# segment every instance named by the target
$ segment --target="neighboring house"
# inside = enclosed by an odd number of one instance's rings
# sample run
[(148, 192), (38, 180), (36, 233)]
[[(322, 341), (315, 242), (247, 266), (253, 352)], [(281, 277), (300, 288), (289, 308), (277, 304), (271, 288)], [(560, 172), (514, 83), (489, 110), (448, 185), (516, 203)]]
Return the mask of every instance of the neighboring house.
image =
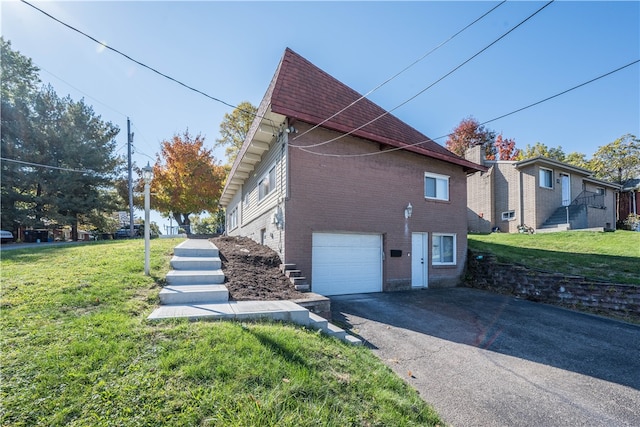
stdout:
[(619, 194), (618, 205), (618, 221), (625, 221), (630, 214), (640, 215), (640, 178), (636, 178), (634, 179), (630, 179), (624, 182), (621, 190)]
[(616, 222), (616, 194), (621, 186), (593, 178), (591, 171), (543, 157), (537, 157), (520, 161), (488, 161), (484, 159), (482, 147), (476, 146), (467, 151), (466, 159), (488, 166), (488, 171), (470, 174), (467, 181), (468, 207), (468, 222), (469, 232), (489, 232), (495, 229), (505, 232), (518, 232), (521, 225), (526, 225), (540, 231), (558, 231), (570, 229), (614, 229)]
[[(467, 251), (466, 194), (466, 175), (486, 168), (455, 155), (376, 105), (290, 50), (286, 49), (282, 59), (259, 107), (257, 116), (232, 167), (220, 200), (227, 213), (227, 235), (247, 236), (276, 250), (285, 264), (294, 264), (315, 293), (330, 295), (456, 285), (464, 269)], [(333, 117), (338, 112), (353, 103), (351, 107)]]

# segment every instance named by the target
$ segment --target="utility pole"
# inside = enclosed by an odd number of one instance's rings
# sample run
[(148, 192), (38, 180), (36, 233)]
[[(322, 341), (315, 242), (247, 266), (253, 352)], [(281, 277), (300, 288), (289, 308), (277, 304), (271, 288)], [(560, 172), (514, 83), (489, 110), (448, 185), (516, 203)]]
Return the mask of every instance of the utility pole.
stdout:
[(128, 171), (129, 211), (129, 236), (132, 237), (134, 236), (134, 217), (133, 194), (133, 188), (132, 165), (132, 151), (133, 135), (130, 130), (130, 121), (127, 116), (127, 120), (128, 156)]

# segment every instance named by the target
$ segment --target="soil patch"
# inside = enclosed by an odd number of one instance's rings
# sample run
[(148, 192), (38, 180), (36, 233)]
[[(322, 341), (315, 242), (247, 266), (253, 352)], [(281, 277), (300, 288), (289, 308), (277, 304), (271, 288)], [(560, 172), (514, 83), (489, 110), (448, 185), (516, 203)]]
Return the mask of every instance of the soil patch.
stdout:
[(229, 300), (278, 300), (305, 299), (310, 294), (297, 291), (289, 280), (280, 270), (279, 266), (281, 262), (280, 258), (275, 251), (246, 237), (238, 237), (220, 236), (210, 240), (219, 248), (223, 272), (225, 276), (225, 286), (229, 289)]

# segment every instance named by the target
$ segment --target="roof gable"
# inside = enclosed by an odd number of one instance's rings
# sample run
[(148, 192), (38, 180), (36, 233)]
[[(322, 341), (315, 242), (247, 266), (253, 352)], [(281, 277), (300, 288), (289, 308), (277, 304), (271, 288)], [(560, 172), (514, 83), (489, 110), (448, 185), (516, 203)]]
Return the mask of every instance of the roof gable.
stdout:
[(312, 124), (317, 125), (352, 103), (358, 101), (343, 112), (323, 123), (322, 127), (345, 133), (353, 131), (352, 135), (394, 147), (402, 148), (423, 155), (456, 164), (472, 170), (484, 170), (484, 168), (454, 154), (366, 98), (360, 99), (361, 95), (314, 65), (287, 47), (279, 66), (273, 92), (271, 96), (271, 111)]
[[(401, 149), (446, 162), (462, 167), (465, 172), (487, 171), (486, 167), (457, 156), (391, 114), (385, 114), (385, 110), (359, 94), (291, 50), (287, 48), (260, 104), (257, 113), (244, 142), (232, 166), (220, 198), (220, 204), (226, 207), (241, 188), (247, 176), (261, 160), (261, 156), (270, 148), (274, 134), (260, 131), (262, 127), (273, 132), (277, 132), (276, 126), (284, 124), (286, 118), (303, 121), (315, 125), (322, 123), (322, 127), (342, 133), (346, 133), (388, 146)], [(353, 103), (355, 104), (330, 120), (323, 121)]]

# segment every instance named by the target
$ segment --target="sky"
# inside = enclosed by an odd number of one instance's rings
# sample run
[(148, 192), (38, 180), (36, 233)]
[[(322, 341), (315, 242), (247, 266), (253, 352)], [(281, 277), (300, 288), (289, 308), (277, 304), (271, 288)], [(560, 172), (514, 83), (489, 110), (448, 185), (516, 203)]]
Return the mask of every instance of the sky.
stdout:
[[(204, 136), (208, 148), (214, 147), (224, 115), (244, 100), (258, 106), (287, 46), (356, 91), (364, 95), (418, 60), (422, 59), (367, 97), (441, 145), (462, 119), (471, 116), (482, 123), (557, 94), (640, 59), (640, 1), (555, 1), (495, 43), (500, 37), (547, 3), (541, 2), (507, 1), (456, 37), (451, 37), (501, 2), (472, 1), (349, 2), (265, 1), (256, 2), (180, 1), (41, 1), (32, 3), (58, 19), (142, 63), (210, 96), (196, 93), (117, 54), (21, 2), (4, 0), (0, 2), (1, 34), (19, 52), (32, 59), (44, 84), (51, 84), (58, 94), (92, 105), (96, 114), (120, 127), (117, 140), (118, 154), (127, 155), (127, 117), (131, 119), (134, 136), (134, 162), (140, 166), (154, 163), (161, 142), (186, 131)], [(628, 133), (640, 136), (640, 62), (547, 102), (489, 123), (486, 127), (515, 140), (517, 149), (540, 142), (550, 147), (561, 147), (567, 153), (577, 151), (591, 158), (598, 148)], [(170, 222), (154, 212), (151, 219), (159, 223), (162, 231)], [(214, 156), (226, 164), (223, 148), (215, 148)]]

